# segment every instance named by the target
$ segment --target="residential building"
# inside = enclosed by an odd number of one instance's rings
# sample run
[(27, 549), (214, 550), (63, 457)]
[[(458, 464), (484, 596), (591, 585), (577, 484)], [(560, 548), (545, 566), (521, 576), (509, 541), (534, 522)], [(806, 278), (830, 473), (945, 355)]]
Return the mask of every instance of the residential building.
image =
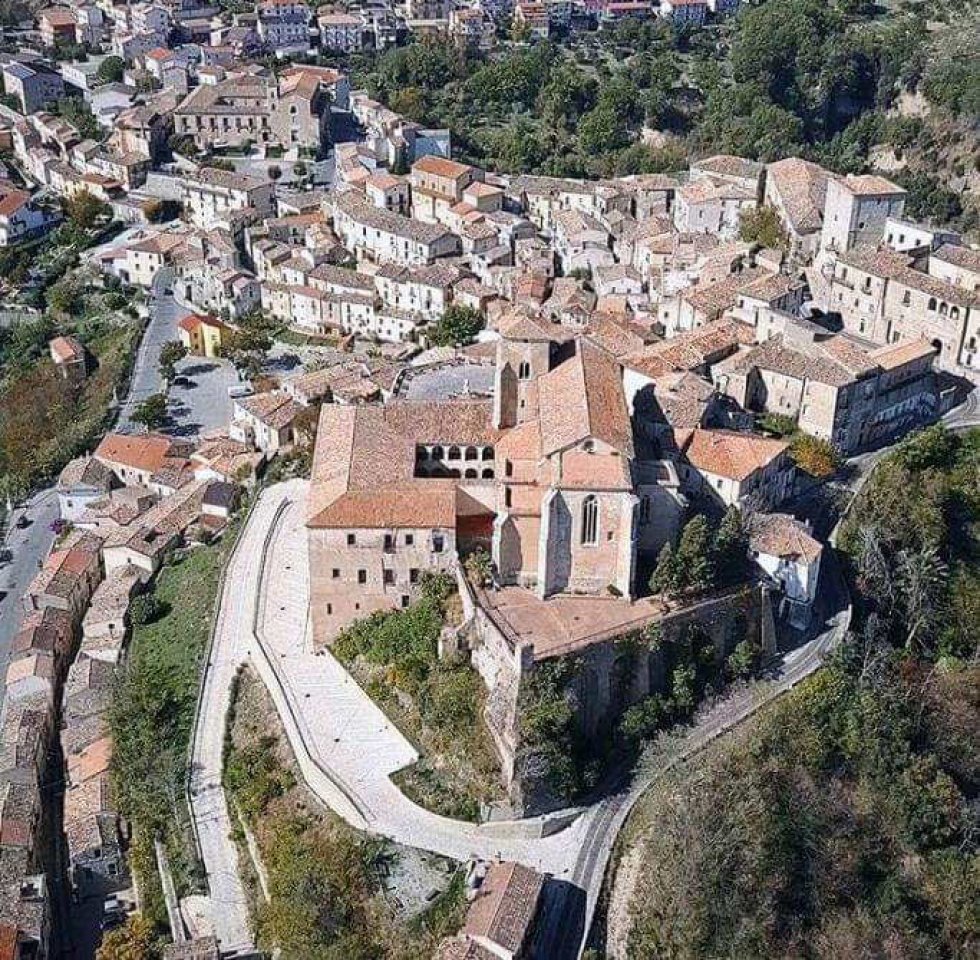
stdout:
[(190, 444), (161, 434), (128, 434), (110, 433), (105, 436), (94, 452), (94, 457), (110, 469), (120, 483), (126, 486), (149, 486), (155, 473), (172, 464), (183, 460), (190, 451)]
[(348, 53), (363, 49), (367, 26), (362, 15), (346, 13), (322, 13), (317, 18), (320, 34), (320, 44), (324, 49)]
[(36, 205), (28, 191), (19, 189), (9, 182), (0, 180), (0, 247), (10, 246), (22, 241), (36, 237), (60, 221), (60, 214)]
[(408, 218), (373, 206), (351, 191), (335, 195), (333, 202), (333, 228), (343, 245), (360, 260), (378, 263), (394, 263), (409, 266), (430, 263), (440, 257), (453, 255), (459, 248), (459, 239), (441, 226)]
[(203, 314), (193, 314), (182, 318), (178, 323), (178, 333), (181, 342), (191, 355), (212, 358), (220, 356), (223, 339), (227, 338), (230, 328), (216, 317)]
[(827, 170), (814, 163), (792, 156), (767, 165), (765, 179), (764, 202), (776, 210), (789, 238), (791, 251), (806, 260), (812, 259), (819, 250), (829, 175)]
[(742, 508), (774, 509), (790, 496), (794, 482), (794, 472), (787, 441), (767, 438), (746, 432), (696, 428), (680, 443), (681, 463), (680, 470), (686, 489), (695, 494), (711, 496), (725, 506), (737, 505)]
[(795, 419), (802, 431), (831, 442), (841, 452), (848, 455), (902, 433), (931, 418), (939, 409), (939, 398), (933, 367), (938, 350), (926, 340), (913, 340), (881, 347), (867, 346), (845, 334), (833, 335), (803, 320), (786, 324), (784, 332), (713, 366), (712, 377), (717, 388), (747, 410), (777, 414)]
[(304, 409), (287, 394), (271, 391), (237, 399), (234, 404), (233, 419), (229, 431), (232, 439), (251, 444), (270, 457), (295, 440), (294, 423)]
[(780, 610), (794, 626), (803, 629), (809, 625), (817, 593), (823, 549), (823, 545), (813, 537), (808, 523), (802, 522), (787, 514), (754, 512), (749, 514), (746, 520), (746, 530), (748, 534), (750, 555), (762, 572), (778, 587), (783, 595)]
[(23, 62), (17, 61), (3, 63), (2, 72), (5, 93), (19, 101), (21, 111), (26, 115), (36, 114), (65, 96), (65, 85), (61, 75), (45, 63), (40, 61)]
[(474, 167), (441, 157), (424, 156), (413, 164), (410, 176), (412, 203), (412, 217), (427, 223), (445, 223), (449, 208), (462, 201), (464, 189), (475, 181), (483, 178), (483, 172)]
[(882, 241), (889, 218), (902, 218), (907, 192), (882, 176), (874, 175), (848, 175), (842, 178), (836, 177), (828, 179), (820, 245), (823, 250), (841, 254), (861, 245), (876, 245)]
[(206, 229), (213, 226), (224, 217), (237, 211), (254, 210), (257, 216), (269, 216), (274, 210), (274, 183), (266, 178), (250, 174), (236, 173), (204, 166), (195, 173), (183, 176), (182, 197), (193, 224)]

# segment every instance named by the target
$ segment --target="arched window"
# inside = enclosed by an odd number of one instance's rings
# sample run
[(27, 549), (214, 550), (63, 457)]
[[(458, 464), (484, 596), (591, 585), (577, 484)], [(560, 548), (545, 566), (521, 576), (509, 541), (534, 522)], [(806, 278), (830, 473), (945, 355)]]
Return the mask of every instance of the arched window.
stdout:
[(639, 511), (639, 521), (641, 525), (645, 525), (650, 522), (651, 506), (651, 500), (648, 495), (644, 495), (640, 500)]
[(950, 308), (950, 318), (955, 320), (959, 318), (959, 309), (956, 305)]
[(465, 479), (477, 479), (477, 469), (470, 468), (465, 471)]
[(505, 462), (505, 477), (513, 477), (513, 463), (508, 458)]
[(482, 470), (482, 479), (494, 479), (494, 470), (491, 468), (486, 468)]
[(902, 302), (904, 306), (909, 306), (911, 303), (911, 292), (907, 289), (904, 293)]
[(443, 447), (439, 445), (436, 445), (431, 448), (430, 457), (434, 459), (442, 459), (444, 456), (444, 452)]
[(928, 310), (934, 312), (937, 307), (937, 301), (935, 297), (930, 297), (928, 304)]
[(479, 459), (479, 454), (477, 448), (472, 446), (468, 446), (465, 451), (465, 460), (469, 461)]
[(948, 306), (946, 302), (941, 303), (939, 308), (939, 312), (941, 316), (946, 316), (948, 311)]
[(482, 460), (485, 461), (494, 460), (494, 451), (492, 447), (485, 447), (482, 452)]
[(587, 545), (595, 545), (598, 541), (598, 503), (595, 495), (588, 495), (583, 502), (582, 506), (581, 529), (581, 543)]
[(456, 446), (450, 446), (448, 450), (448, 460), (456, 460), (460, 459), (460, 449)]
[(528, 380), (531, 376), (531, 368), (528, 361), (521, 361), (518, 370), (518, 376), (520, 380)]

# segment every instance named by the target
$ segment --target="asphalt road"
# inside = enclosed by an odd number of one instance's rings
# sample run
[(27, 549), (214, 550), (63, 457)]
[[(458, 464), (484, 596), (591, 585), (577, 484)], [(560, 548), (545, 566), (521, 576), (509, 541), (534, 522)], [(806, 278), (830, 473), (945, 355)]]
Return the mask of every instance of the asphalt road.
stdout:
[[(163, 432), (192, 439), (204, 432), (226, 425), (232, 417), (232, 402), (228, 394), (228, 388), (239, 382), (234, 366), (226, 360), (187, 357), (176, 365), (177, 375), (168, 392), (168, 422), (163, 428)], [(150, 292), (150, 318), (142, 339), (134, 368), (130, 391), (120, 408), (117, 429), (123, 432), (139, 433), (144, 429), (130, 419), (136, 408), (151, 395), (163, 392), (165, 384), (159, 370), (159, 359), (162, 346), (167, 342), (179, 339), (178, 322), (191, 311), (166, 292), (172, 282), (172, 273), (164, 268), (156, 276)]]
[(117, 429), (122, 432), (141, 432), (143, 428), (131, 420), (133, 413), (139, 405), (149, 397), (163, 391), (164, 385), (158, 368), (161, 348), (166, 342), (178, 339), (178, 321), (189, 312), (177, 303), (173, 296), (164, 293), (173, 277), (168, 269), (162, 269), (157, 273), (149, 294), (150, 317), (141, 341), (133, 371), (129, 393), (120, 408)]
[[(31, 497), (26, 504), (15, 508), (11, 515), (4, 547), (12, 552), (12, 560), (0, 566), (0, 591), (7, 595), (0, 602), (0, 663), (5, 669), (12, 641), (22, 621), (21, 598), (50, 549), (55, 537), (49, 526), (58, 516), (57, 496), (52, 489), (45, 489)], [(29, 525), (18, 529), (17, 521), (26, 516)], [(0, 703), (2, 703), (4, 686), (0, 683)]]

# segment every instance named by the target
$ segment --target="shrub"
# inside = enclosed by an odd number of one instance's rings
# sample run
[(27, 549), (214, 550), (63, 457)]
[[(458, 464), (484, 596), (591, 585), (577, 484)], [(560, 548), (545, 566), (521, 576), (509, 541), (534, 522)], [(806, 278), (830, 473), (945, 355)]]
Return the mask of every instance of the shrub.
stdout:
[(144, 625), (152, 623), (165, 613), (164, 606), (154, 593), (147, 593), (136, 596), (131, 603), (129, 609), (130, 622), (134, 625)]

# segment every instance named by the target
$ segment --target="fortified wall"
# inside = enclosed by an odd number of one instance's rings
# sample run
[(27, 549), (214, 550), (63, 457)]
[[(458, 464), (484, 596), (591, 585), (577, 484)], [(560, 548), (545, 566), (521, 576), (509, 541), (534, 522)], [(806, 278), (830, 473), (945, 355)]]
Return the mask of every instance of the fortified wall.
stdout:
[(533, 643), (524, 642), (496, 612), (484, 591), (473, 589), (460, 573), (460, 588), (467, 620), (466, 639), (473, 663), (488, 689), (485, 720), (498, 751), (512, 804), (521, 815), (533, 815), (569, 804), (569, 798), (555, 791), (548, 762), (541, 750), (522, 736), (522, 713), (543, 682), (557, 685), (557, 693), (572, 707), (574, 735), (580, 743), (606, 743), (626, 710), (649, 695), (668, 692), (672, 649), (695, 627), (713, 644), (719, 665), (741, 640), (749, 640), (768, 652), (775, 651), (774, 624), (768, 589), (757, 583), (707, 598), (691, 605), (632, 622), (627, 629), (585, 639), (558, 651), (536, 651)]

